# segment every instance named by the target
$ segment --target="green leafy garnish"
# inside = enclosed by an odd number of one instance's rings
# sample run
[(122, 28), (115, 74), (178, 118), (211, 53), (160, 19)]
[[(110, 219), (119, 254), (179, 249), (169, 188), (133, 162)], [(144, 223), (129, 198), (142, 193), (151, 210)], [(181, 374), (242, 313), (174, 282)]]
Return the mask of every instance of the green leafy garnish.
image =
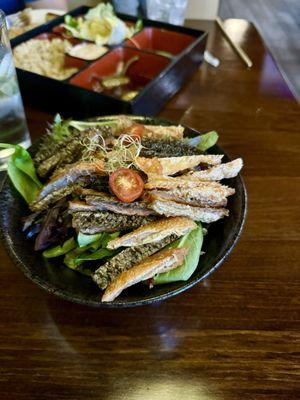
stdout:
[(197, 146), (198, 149), (202, 151), (205, 151), (213, 146), (217, 143), (218, 139), (218, 134), (216, 131), (212, 131), (205, 134), (201, 135), (201, 140), (199, 144)]
[(60, 141), (70, 136), (71, 132), (70, 128), (70, 124), (71, 120), (63, 120), (60, 114), (56, 114), (54, 118), (54, 122), (51, 126), (51, 131), (52, 135), (55, 140)]
[(119, 236), (119, 232), (115, 232), (110, 234), (108, 233), (102, 233), (91, 235), (85, 234), (79, 231), (77, 239), (80, 248), (81, 247), (88, 246), (96, 242), (100, 244), (102, 248), (106, 248), (107, 245), (109, 241)]
[(79, 256), (73, 260), (75, 266), (77, 266), (87, 261), (98, 260), (106, 257), (110, 257), (114, 255), (116, 252), (117, 251), (101, 248), (96, 251)]
[(80, 248), (81, 247), (87, 246), (99, 240), (103, 235), (102, 233), (91, 235), (84, 234), (80, 232), (79, 233), (77, 239)]
[(109, 250), (106, 248), (109, 241), (115, 238), (119, 235), (119, 231), (111, 234), (107, 233), (103, 233), (92, 235), (88, 235), (81, 233), (78, 234), (77, 241), (79, 246), (76, 246), (67, 253), (64, 258), (64, 264), (70, 268), (78, 271), (85, 274), (90, 274), (90, 270), (80, 267), (84, 262), (89, 261), (99, 260), (104, 258), (113, 256), (117, 252), (114, 250)]
[(103, 233), (103, 237), (101, 239), (101, 244), (102, 248), (106, 248), (109, 241), (114, 239), (118, 237), (120, 233), (121, 232), (116, 232), (112, 233)]
[(66, 24), (70, 27), (77, 28), (78, 24), (78, 22), (76, 18), (71, 16), (72, 15), (66, 15), (64, 19), (65, 23)]
[(77, 246), (76, 242), (74, 238), (71, 238), (64, 242), (65, 243), (61, 246), (56, 246), (46, 250), (43, 252), (43, 256), (46, 258), (51, 258), (58, 257), (67, 253), (73, 249)]
[(140, 17), (136, 22), (134, 28), (134, 33), (136, 33), (142, 30), (143, 26), (143, 21)]
[(38, 193), (42, 186), (42, 184), (39, 180), (36, 174), (35, 168), (31, 157), (29, 153), (26, 149), (19, 145), (15, 145), (3, 143), (0, 143), (0, 148), (14, 149), (14, 151), (10, 158), (8, 162), (7, 169), (8, 174), (14, 186), (23, 197), (27, 203), (32, 203), (35, 199)]
[(64, 28), (76, 38), (93, 41), (97, 44), (101, 45), (105, 44), (112, 45), (117, 45), (127, 38), (132, 36), (134, 32), (134, 28), (129, 27), (120, 19), (116, 15), (111, 4), (109, 3), (100, 3), (95, 7), (90, 9), (85, 15), (74, 18), (70, 16), (66, 16), (65, 19)]
[(101, 240), (99, 240), (87, 246), (81, 248), (77, 247), (65, 255), (64, 261), (65, 265), (73, 269), (74, 269), (86, 261), (102, 259), (102, 258), (110, 256), (116, 252), (101, 247)]
[(80, 121), (68, 119), (64, 121), (60, 114), (56, 114), (54, 118), (54, 122), (50, 127), (50, 131), (53, 138), (57, 141), (61, 141), (68, 137), (72, 134), (72, 130), (69, 128), (73, 128), (79, 131), (83, 131), (89, 128), (100, 126), (116, 126), (117, 122), (113, 120), (105, 121)]
[(90, 246), (87, 246), (80, 248), (78, 246), (76, 247), (65, 255), (64, 260), (64, 264), (73, 269), (76, 267), (75, 261), (77, 257), (78, 257), (82, 254), (83, 254), (88, 250)]
[(201, 224), (199, 223), (198, 227), (192, 231), (176, 241), (167, 246), (169, 248), (177, 248), (188, 247), (189, 251), (182, 265), (168, 272), (159, 274), (154, 278), (154, 284), (163, 284), (178, 281), (184, 281), (188, 280), (196, 269), (199, 261), (203, 239), (203, 233)]
[(213, 146), (217, 143), (218, 139), (218, 134), (216, 131), (212, 131), (205, 134), (203, 134), (190, 138), (186, 138), (185, 141), (188, 145), (197, 147), (200, 151), (205, 151)]

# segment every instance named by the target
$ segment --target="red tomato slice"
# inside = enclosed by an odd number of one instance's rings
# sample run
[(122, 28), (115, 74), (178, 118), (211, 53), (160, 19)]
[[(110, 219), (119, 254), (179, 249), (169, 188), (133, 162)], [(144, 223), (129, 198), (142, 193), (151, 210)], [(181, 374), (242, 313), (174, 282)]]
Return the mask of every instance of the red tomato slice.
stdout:
[(132, 202), (141, 196), (144, 188), (144, 183), (139, 173), (131, 169), (124, 168), (120, 168), (112, 173), (109, 178), (109, 184), (110, 188), (119, 200), (128, 203)]

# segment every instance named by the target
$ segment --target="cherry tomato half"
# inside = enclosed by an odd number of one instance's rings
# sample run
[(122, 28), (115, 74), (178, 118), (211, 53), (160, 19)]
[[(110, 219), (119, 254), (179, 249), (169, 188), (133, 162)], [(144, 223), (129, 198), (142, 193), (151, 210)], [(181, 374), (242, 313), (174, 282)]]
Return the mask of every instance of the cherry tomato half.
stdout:
[(122, 201), (128, 203), (132, 202), (141, 196), (144, 188), (144, 183), (139, 173), (131, 169), (124, 168), (120, 168), (112, 173), (109, 178), (109, 184), (110, 188), (117, 198)]

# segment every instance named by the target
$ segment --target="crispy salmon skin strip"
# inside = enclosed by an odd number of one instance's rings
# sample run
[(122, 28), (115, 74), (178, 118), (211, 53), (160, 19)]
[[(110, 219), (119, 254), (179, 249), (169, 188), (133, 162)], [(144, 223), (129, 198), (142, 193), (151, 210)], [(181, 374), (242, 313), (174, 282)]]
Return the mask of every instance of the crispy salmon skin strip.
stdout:
[(165, 249), (148, 258), (142, 262), (123, 272), (108, 286), (102, 298), (103, 302), (113, 301), (125, 289), (137, 283), (148, 279), (159, 273), (166, 272), (179, 266), (183, 263), (184, 259), (188, 252), (188, 248), (169, 249)]

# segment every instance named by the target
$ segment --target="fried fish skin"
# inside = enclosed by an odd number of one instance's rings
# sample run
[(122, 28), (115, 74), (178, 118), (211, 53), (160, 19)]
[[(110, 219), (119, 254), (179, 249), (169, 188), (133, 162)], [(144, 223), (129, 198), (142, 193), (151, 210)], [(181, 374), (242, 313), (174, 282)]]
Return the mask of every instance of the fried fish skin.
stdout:
[(172, 235), (165, 238), (160, 241), (161, 242), (147, 244), (145, 245), (127, 248), (112, 258), (96, 270), (92, 277), (101, 289), (105, 289), (120, 273), (129, 269), (134, 265), (140, 262), (163, 248), (177, 239), (177, 235)]
[(77, 131), (74, 129), (70, 128), (70, 136), (60, 141), (54, 139), (53, 135), (49, 134), (45, 136), (40, 144), (37, 152), (33, 158), (39, 176), (45, 177), (68, 164), (74, 163), (80, 159), (85, 148), (85, 140), (99, 141), (112, 135), (112, 128), (109, 126), (101, 126), (99, 127), (95, 127), (89, 128), (83, 131)]
[(123, 272), (114, 279), (108, 287), (102, 297), (102, 301), (105, 302), (112, 301), (121, 294), (122, 291), (127, 288), (138, 283), (152, 278), (157, 274), (167, 272), (180, 266), (184, 261), (184, 259), (188, 252), (188, 248), (181, 248), (165, 249), (158, 252), (139, 263), (134, 265), (133, 267)]
[(141, 151), (141, 156), (150, 158), (155, 157), (160, 157), (158, 158), (167, 157), (173, 157), (204, 154), (204, 153), (196, 148), (197, 147), (190, 146), (179, 140), (159, 140), (143, 139), (141, 143), (143, 147)]
[(125, 230), (130, 230), (135, 229), (150, 222), (154, 221), (156, 217), (152, 216), (126, 215), (121, 214), (117, 214), (110, 212), (106, 211), (96, 212), (79, 211), (73, 213), (72, 226), (77, 230), (85, 234), (94, 234), (102, 232), (115, 232)]

